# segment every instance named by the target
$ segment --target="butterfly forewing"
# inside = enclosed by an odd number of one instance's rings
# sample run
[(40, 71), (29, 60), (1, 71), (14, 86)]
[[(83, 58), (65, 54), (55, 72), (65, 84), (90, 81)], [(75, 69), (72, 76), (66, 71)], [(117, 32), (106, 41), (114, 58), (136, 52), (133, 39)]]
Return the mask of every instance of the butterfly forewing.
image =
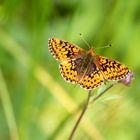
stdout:
[(55, 38), (51, 38), (50, 40), (49, 38), (49, 49), (51, 53), (56, 59), (61, 61), (65, 60), (69, 60), (72, 59), (76, 57), (84, 52), (84, 50), (76, 45), (75, 45), (63, 40)]
[(127, 66), (120, 63), (120, 62), (110, 59), (107, 58), (102, 56), (98, 56), (98, 64), (100, 65), (100, 69), (102, 72), (102, 73), (106, 80), (118, 80), (122, 79), (130, 72)]

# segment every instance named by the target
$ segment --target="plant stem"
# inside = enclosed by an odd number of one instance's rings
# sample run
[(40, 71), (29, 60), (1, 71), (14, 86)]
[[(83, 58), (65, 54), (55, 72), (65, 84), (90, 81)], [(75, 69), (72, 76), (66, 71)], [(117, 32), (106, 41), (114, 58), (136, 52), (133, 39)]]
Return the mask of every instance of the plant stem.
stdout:
[(94, 102), (98, 99), (107, 91), (115, 85), (116, 84), (113, 84), (108, 87), (98, 95), (94, 98), (93, 99), (90, 103), (90, 104)]
[(74, 126), (70, 135), (68, 139), (68, 140), (72, 140), (73, 137), (76, 131), (78, 126), (79, 126), (79, 124), (86, 111), (88, 107), (91, 95), (91, 89), (88, 94), (88, 97), (82, 111)]
[(85, 104), (82, 111), (75, 124), (72, 130), (68, 139), (68, 140), (72, 140), (73, 137), (80, 123), (80, 122), (84, 115), (88, 107), (89, 103), (91, 103), (89, 104), (93, 103), (98, 99), (107, 91), (115, 85), (116, 84), (113, 84), (111, 85), (107, 88), (94, 98), (92, 99), (94, 100), (90, 101), (91, 93), (91, 91), (88, 92), (88, 96)]

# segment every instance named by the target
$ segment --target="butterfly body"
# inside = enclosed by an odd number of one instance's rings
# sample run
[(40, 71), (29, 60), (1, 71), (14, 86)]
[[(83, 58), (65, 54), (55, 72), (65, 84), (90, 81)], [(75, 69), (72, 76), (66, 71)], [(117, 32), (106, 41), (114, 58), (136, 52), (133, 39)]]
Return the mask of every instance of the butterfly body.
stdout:
[(93, 49), (94, 48), (91, 48), (87, 51), (75, 45), (63, 40), (55, 38), (51, 38), (53, 39), (49, 39), (49, 49), (51, 53), (55, 58), (61, 62), (59, 67), (60, 69), (61, 74), (65, 80), (69, 82), (78, 84), (85, 89), (92, 90), (92, 89), (101, 85), (106, 81), (111, 80), (118, 80), (122, 79), (127, 76), (127, 75), (130, 71), (127, 66), (124, 65), (117, 61), (98, 55), (96, 55)]

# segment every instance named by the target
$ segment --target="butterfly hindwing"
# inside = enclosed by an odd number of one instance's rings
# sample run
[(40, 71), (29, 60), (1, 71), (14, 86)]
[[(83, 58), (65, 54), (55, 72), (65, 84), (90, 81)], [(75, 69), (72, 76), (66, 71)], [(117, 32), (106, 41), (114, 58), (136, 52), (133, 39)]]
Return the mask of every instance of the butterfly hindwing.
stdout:
[(63, 61), (59, 66), (60, 72), (63, 78), (67, 81), (73, 83), (77, 83), (77, 76), (78, 74), (75, 68), (75, 65), (73, 60), (66, 60), (68, 61)]
[(99, 71), (93, 71), (89, 74), (87, 75), (82, 76), (84, 77), (79, 81), (79, 83), (81, 86), (82, 87), (85, 89), (90, 90), (103, 84), (104, 82), (104, 78), (101, 72)]
[[(90, 90), (103, 84), (104, 82), (104, 78), (101, 72), (96, 70), (96, 69), (91, 67), (91, 66), (95, 66), (94, 65), (90, 65), (90, 70), (88, 72), (88, 68), (85, 72), (86, 73), (79, 73), (79, 70), (77, 66), (77, 60), (75, 59), (72, 60), (64, 61), (59, 65), (61, 66), (59, 66), (61, 74), (65, 80), (69, 82), (78, 84), (85, 89)], [(79, 68), (81, 67), (83, 66), (79, 66)]]

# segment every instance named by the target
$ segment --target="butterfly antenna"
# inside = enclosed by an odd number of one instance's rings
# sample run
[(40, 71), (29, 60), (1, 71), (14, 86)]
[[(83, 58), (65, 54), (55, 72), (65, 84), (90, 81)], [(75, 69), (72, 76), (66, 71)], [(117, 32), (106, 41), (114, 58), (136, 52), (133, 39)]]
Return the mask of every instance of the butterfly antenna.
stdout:
[(101, 47), (95, 48), (95, 50), (104, 48), (108, 48), (112, 46), (110, 43), (109, 45)]
[(89, 47), (87, 48), (91, 48), (90, 44), (85, 40), (81, 32), (80, 34), (79, 34), (84, 43)]

